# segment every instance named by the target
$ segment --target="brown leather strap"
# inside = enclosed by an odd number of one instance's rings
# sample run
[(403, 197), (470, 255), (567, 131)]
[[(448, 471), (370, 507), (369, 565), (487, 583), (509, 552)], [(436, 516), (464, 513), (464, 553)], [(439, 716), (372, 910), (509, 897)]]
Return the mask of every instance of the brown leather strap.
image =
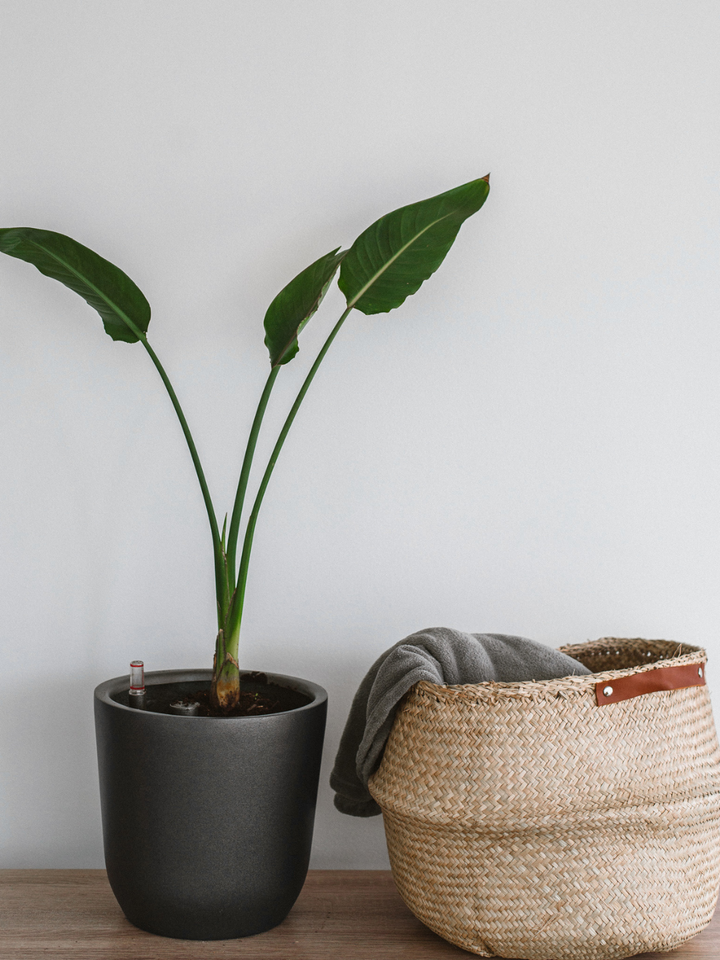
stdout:
[(636, 697), (648, 693), (664, 690), (670, 690), (705, 685), (705, 662), (693, 664), (660, 668), (602, 682), (596, 684), (597, 705), (601, 706)]

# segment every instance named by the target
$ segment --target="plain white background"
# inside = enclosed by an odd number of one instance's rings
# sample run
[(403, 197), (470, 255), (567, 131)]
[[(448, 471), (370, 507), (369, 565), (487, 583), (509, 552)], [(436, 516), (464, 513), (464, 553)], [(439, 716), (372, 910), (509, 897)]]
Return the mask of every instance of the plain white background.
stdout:
[[(707, 647), (716, 685), (720, 610), (720, 340), (718, 283), (720, 8), (713, 0), (494, 0), (232, 0), (105, 0), (0, 0), (0, 226), (37, 226), (69, 234), (126, 270), (154, 307), (149, 334), (185, 406), (220, 514), (231, 506), (244, 440), (268, 368), (261, 318), (278, 290), (314, 258), (353, 238), (381, 214), (491, 172), (493, 189), (483, 211), (466, 223), (441, 269), (399, 311), (374, 317), (351, 316), (321, 369), (275, 471), (258, 528), (248, 591), (242, 664), (311, 678), (329, 689), (330, 711), (312, 866), (385, 867), (382, 821), (345, 818), (334, 810), (327, 779), (350, 699), (367, 666), (390, 644), (425, 626), (517, 633), (554, 645), (607, 635), (661, 637)], [(150, 670), (211, 665), (214, 631), (210, 538), (192, 467), (169, 402), (142, 347), (113, 343), (84, 301), (18, 260), (0, 260), (0, 648), (0, 864), (4, 867), (99, 867), (102, 857), (92, 719), (92, 689), (140, 657)], [(262, 464), (302, 378), (344, 303), (336, 289), (302, 336), (300, 355), (279, 378), (258, 459)]]

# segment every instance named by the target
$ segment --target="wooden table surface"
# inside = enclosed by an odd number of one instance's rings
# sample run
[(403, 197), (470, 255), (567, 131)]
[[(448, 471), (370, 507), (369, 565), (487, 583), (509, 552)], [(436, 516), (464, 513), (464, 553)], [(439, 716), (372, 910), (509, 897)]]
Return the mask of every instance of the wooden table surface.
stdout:
[[(389, 871), (310, 871), (304, 889), (288, 918), (276, 929), (242, 940), (200, 942), (167, 939), (138, 930), (125, 919), (113, 896), (103, 870), (0, 870), (0, 959), (5, 960), (38, 960), (42, 958), (85, 960), (216, 960), (227, 958), (299, 960), (428, 960), (432, 958), (468, 958), (474, 956), (444, 941), (421, 924), (405, 906), (396, 891)], [(685, 960), (720, 960), (720, 920), (717, 913), (714, 922), (695, 938), (669, 954), (641, 954), (642, 958)]]

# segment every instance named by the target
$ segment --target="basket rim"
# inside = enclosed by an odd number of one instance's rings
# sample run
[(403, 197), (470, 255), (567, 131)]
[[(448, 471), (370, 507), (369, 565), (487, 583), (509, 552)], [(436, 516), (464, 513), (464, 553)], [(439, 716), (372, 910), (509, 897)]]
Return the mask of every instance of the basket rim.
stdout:
[(608, 648), (614, 648), (617, 653), (622, 649), (634, 648), (639, 649), (651, 647), (658, 655), (648, 662), (629, 667), (568, 676), (548, 680), (512, 681), (488, 681), (472, 684), (442, 685), (423, 680), (410, 689), (414, 694), (429, 696), (436, 700), (495, 701), (503, 699), (562, 699), (594, 692), (596, 684), (657, 669), (707, 662), (707, 655), (704, 648), (665, 640), (645, 640), (641, 638), (626, 638), (604, 637), (597, 640), (562, 646), (557, 649), (568, 655), (583, 653), (588, 659), (613, 652)]

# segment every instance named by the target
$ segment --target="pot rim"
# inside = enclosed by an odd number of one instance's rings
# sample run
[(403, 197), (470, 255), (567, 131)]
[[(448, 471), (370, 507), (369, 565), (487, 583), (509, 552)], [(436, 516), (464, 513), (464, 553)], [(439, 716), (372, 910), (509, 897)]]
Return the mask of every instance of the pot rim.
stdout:
[[(140, 716), (149, 722), (168, 720), (186, 722), (210, 722), (223, 723), (270, 722), (277, 718), (315, 708), (328, 700), (327, 691), (317, 683), (292, 676), (262, 671), (243, 670), (240, 674), (261, 672), (265, 674), (269, 682), (288, 687), (312, 697), (308, 704), (278, 713), (236, 717), (185, 716), (140, 710), (134, 707), (124, 705), (112, 699), (110, 695), (120, 693), (129, 687), (129, 675), (125, 674), (102, 682), (94, 689), (94, 699), (112, 708), (131, 713), (136, 717)], [(145, 673), (146, 686), (185, 681), (202, 680), (211, 680), (213, 670), (204, 668), (190, 669), (150, 671)]]

